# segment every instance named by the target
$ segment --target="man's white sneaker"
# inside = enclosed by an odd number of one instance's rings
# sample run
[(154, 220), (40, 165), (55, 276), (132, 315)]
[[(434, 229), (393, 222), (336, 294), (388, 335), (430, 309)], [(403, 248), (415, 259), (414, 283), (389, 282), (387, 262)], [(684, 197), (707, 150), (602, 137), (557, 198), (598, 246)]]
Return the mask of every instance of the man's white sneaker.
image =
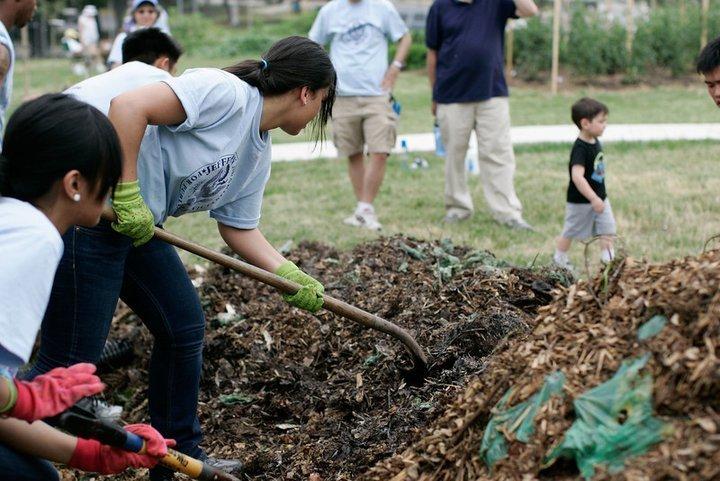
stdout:
[(372, 211), (364, 211), (355, 214), (357, 219), (361, 222), (361, 227), (374, 231), (379, 231), (382, 229), (382, 225), (379, 222), (376, 214)]
[(357, 214), (353, 213), (353, 214), (345, 218), (343, 221), (344, 224), (356, 227), (361, 227), (363, 226), (362, 221), (358, 218)]

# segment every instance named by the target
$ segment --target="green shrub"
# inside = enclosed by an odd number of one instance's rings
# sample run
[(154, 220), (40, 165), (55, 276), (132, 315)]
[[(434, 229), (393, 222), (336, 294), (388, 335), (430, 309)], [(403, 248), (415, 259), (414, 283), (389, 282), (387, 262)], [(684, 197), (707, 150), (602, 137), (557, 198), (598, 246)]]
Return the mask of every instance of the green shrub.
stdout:
[(551, 67), (552, 55), (552, 23), (551, 19), (544, 19), (540, 17), (535, 17), (528, 20), (526, 28), (518, 29), (514, 31), (514, 44), (513, 53), (515, 69), (520, 77), (531, 80), (537, 80), (541, 72), (549, 71)]
[(615, 24), (609, 25), (596, 15), (587, 13), (584, 8), (575, 8), (572, 14), (570, 28), (566, 42), (561, 50), (561, 63), (569, 67), (575, 73), (586, 76), (595, 75), (614, 74), (624, 71), (628, 64), (628, 57), (626, 47), (626, 31), (623, 26)]
[[(420, 69), (425, 68), (426, 63), (427, 49), (425, 45), (425, 35), (423, 30), (414, 30), (411, 32), (412, 36), (412, 44), (405, 62), (408, 69)], [(396, 44), (391, 44), (389, 50), (389, 61), (394, 58), (396, 51)]]

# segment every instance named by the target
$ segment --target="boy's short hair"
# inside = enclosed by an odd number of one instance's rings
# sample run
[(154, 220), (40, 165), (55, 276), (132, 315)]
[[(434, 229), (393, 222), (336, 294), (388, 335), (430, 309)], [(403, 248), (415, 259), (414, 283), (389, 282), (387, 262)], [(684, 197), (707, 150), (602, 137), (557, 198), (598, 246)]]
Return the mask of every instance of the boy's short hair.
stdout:
[(139, 61), (151, 65), (160, 57), (167, 56), (172, 64), (176, 64), (183, 51), (179, 44), (168, 35), (156, 28), (144, 28), (128, 34), (122, 45), (122, 55), (123, 63), (134, 61)]
[(705, 74), (711, 72), (720, 66), (720, 36), (707, 44), (702, 50), (698, 57), (696, 65), (697, 72), (700, 74)]
[(608, 114), (609, 110), (606, 105), (592, 98), (584, 97), (573, 104), (571, 110), (571, 117), (576, 126), (580, 129), (581, 127), (581, 120), (586, 119), (591, 121), (598, 115), (602, 113)]

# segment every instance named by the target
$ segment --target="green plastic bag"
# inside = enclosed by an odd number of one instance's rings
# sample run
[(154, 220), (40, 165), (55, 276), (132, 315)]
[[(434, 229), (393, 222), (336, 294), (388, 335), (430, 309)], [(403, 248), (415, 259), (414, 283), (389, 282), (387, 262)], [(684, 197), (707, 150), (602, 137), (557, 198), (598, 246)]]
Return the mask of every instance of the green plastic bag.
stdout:
[(509, 399), (516, 388), (510, 388), (494, 408), (495, 413), (489, 421), (484, 433), (480, 449), (480, 455), (490, 469), (499, 460), (508, 456), (507, 442), (503, 432), (513, 433), (516, 440), (527, 443), (534, 432), (534, 420), (539, 408), (547, 402), (551, 396), (562, 394), (562, 388), (565, 382), (565, 375), (559, 370), (546, 377), (542, 388), (535, 394), (527, 400), (512, 407), (506, 408)]
[(574, 401), (575, 414), (579, 417), (566, 432), (562, 443), (553, 450), (545, 460), (544, 465), (549, 466), (559, 457), (574, 458), (582, 476), (587, 479), (593, 477), (596, 466), (605, 466), (612, 475), (623, 470), (626, 459), (644, 453), (671, 432), (671, 427), (652, 416), (652, 395), (653, 381), (651, 375), (640, 375), (639, 371), (645, 366), (649, 358), (649, 353), (640, 358), (624, 361), (617, 373), (608, 381), (584, 393)]
[(637, 335), (639, 341), (643, 341), (647, 340), (655, 336), (661, 332), (666, 325), (668, 321), (667, 317), (660, 315), (656, 315), (639, 327)]

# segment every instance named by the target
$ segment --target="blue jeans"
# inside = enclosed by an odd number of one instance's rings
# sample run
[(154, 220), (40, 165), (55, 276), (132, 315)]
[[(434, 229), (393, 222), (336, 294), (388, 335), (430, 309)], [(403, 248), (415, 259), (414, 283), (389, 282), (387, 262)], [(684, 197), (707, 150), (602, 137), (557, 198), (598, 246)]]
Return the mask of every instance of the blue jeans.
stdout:
[(17, 481), (59, 481), (59, 474), (50, 462), (36, 457), (19, 453), (7, 445), (0, 443), (0, 471), (2, 479)]
[(139, 316), (154, 338), (149, 370), (149, 410), (151, 425), (166, 437), (177, 440), (177, 450), (197, 458), (202, 452), (198, 445), (202, 436), (197, 411), (205, 321), (199, 298), (175, 249), (165, 242), (155, 239), (140, 247), (133, 247), (131, 239), (112, 230), (108, 222), (103, 221), (95, 228), (73, 227), (63, 237), (65, 250), (57, 271), (48, 307), (42, 324), (40, 349), (35, 363), (27, 377), (32, 378), (59, 366), (67, 366), (81, 362), (95, 363), (100, 357), (119, 297)]

